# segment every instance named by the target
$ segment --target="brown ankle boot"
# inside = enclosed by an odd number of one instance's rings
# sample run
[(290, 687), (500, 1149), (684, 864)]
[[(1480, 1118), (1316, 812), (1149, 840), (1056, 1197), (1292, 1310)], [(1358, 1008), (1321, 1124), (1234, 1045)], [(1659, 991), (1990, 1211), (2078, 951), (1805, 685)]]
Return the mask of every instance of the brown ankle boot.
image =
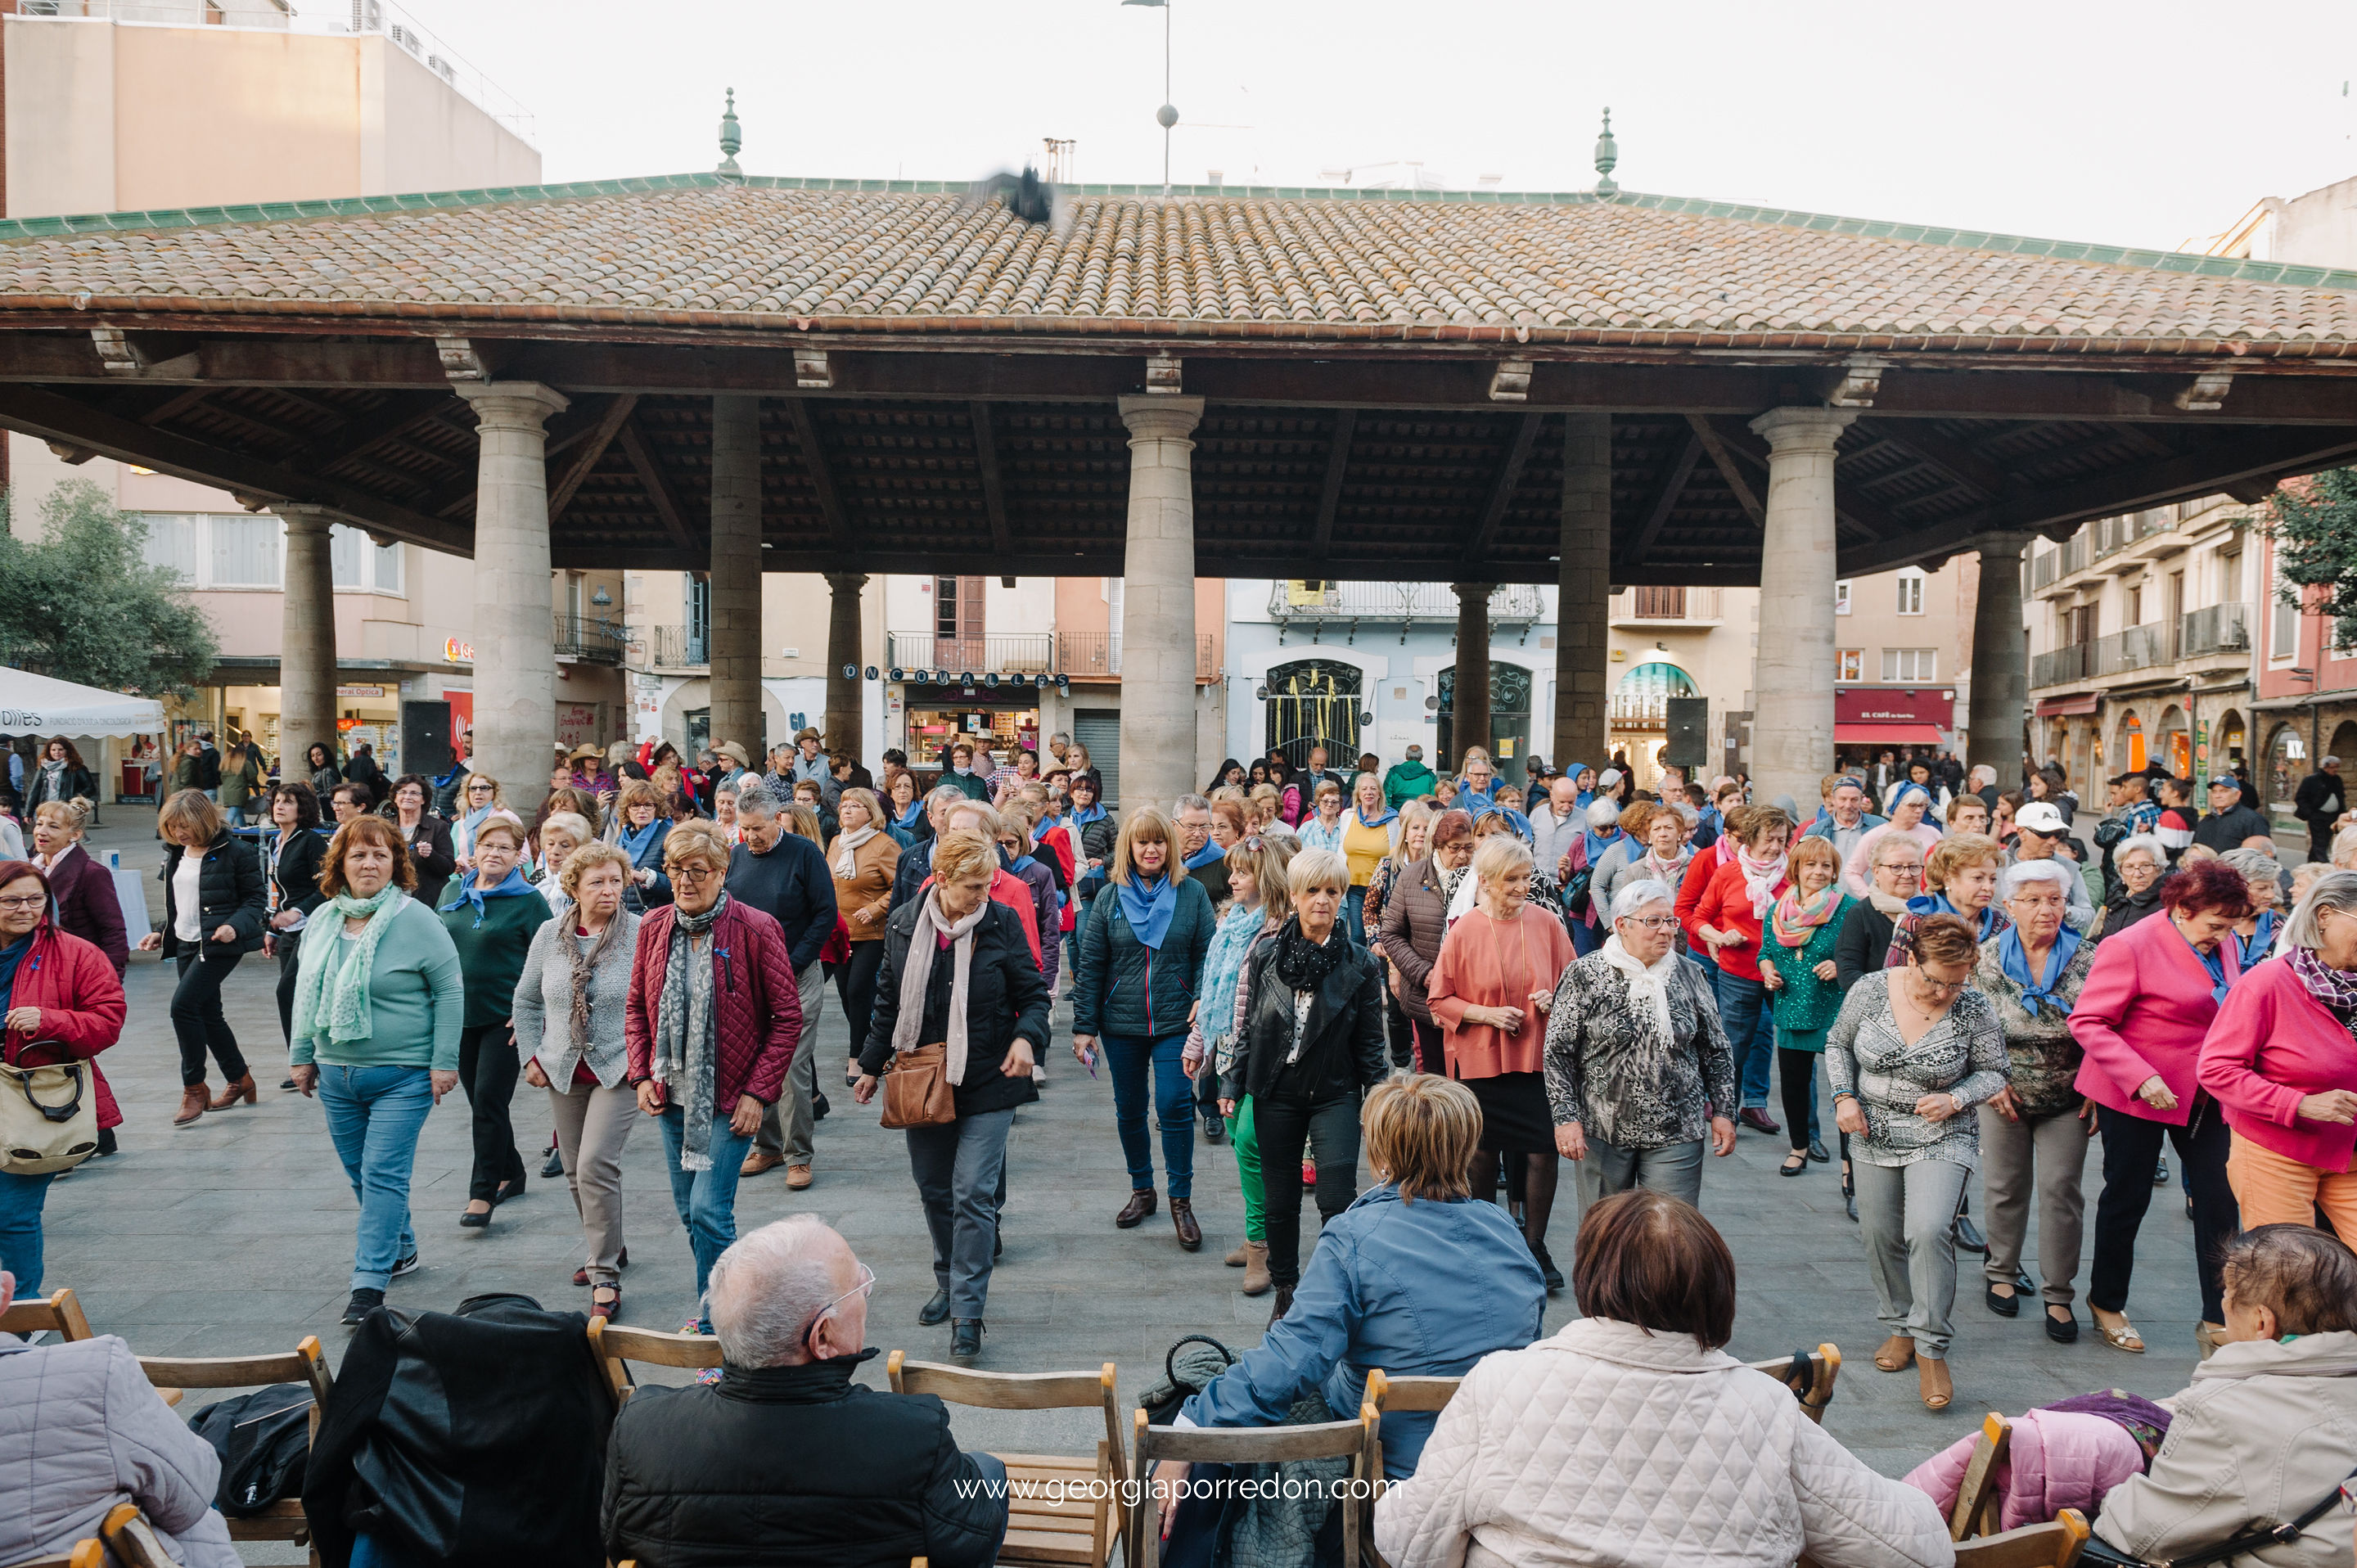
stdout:
[(1242, 1293), (1248, 1296), (1257, 1296), (1267, 1293), (1272, 1285), (1267, 1259), (1267, 1249), (1265, 1242), (1247, 1241), (1242, 1250), (1245, 1252), (1244, 1273), (1241, 1285)]
[(225, 1110), (242, 1101), (250, 1106), (257, 1102), (257, 1090), (249, 1071), (229, 1085), (221, 1096), (210, 1101), (210, 1109), (216, 1111)]
[(201, 1118), (206, 1113), (211, 1103), (207, 1089), (202, 1083), (185, 1087), (179, 1109), (173, 1118), (173, 1124), (177, 1127), (190, 1125)]
[(1134, 1190), (1128, 1200), (1115, 1217), (1114, 1222), (1117, 1227), (1125, 1229), (1134, 1228), (1156, 1211), (1157, 1201), (1157, 1192), (1151, 1187)]
[(1192, 1212), (1190, 1199), (1174, 1197), (1169, 1201), (1169, 1210), (1181, 1249), (1191, 1252), (1200, 1250), (1203, 1240), (1201, 1230)]

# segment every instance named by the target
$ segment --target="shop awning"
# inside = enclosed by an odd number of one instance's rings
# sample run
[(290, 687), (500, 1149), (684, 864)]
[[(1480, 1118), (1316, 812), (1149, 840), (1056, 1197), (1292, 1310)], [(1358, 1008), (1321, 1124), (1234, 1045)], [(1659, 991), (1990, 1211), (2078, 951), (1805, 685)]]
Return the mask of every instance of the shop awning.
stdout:
[(1836, 723), (1834, 736), (1836, 745), (1875, 746), (1942, 745), (1945, 739), (1937, 726), (1927, 724), (1887, 723)]
[(2035, 711), (2038, 717), (2065, 716), (2094, 714), (2098, 710), (2101, 698), (2096, 693), (2040, 700)]
[(0, 667), (0, 731), (76, 736), (120, 736), (164, 731), (166, 724), (161, 703), (154, 699), (135, 697), (46, 677), (14, 668)]

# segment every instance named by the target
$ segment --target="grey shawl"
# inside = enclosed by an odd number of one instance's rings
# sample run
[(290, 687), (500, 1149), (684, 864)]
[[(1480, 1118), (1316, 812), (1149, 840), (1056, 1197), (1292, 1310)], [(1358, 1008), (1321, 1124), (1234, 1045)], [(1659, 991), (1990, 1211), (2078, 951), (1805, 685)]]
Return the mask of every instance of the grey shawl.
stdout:
[[(562, 1093), (571, 1087), (576, 1061), (585, 1061), (603, 1087), (620, 1085), (626, 1073), (625, 1004), (641, 917), (626, 909), (619, 912), (600, 940), (588, 943), (587, 993), (576, 990), (575, 951), (585, 945), (574, 933), (574, 921), (561, 915), (537, 929), (513, 997), (511, 1015), (520, 1064), (537, 1058), (553, 1089)], [(570, 1020), (576, 999), (587, 1007), (586, 1042), (576, 1043)]]
[(715, 1113), (716, 1042), (713, 965), (708, 957), (697, 962), (694, 945), (698, 937), (710, 941), (714, 927), (730, 903), (725, 892), (709, 910), (694, 918), (674, 905), (651, 1056), (651, 1078), (683, 1111), (681, 1169), (697, 1171), (711, 1169), (710, 1142)]

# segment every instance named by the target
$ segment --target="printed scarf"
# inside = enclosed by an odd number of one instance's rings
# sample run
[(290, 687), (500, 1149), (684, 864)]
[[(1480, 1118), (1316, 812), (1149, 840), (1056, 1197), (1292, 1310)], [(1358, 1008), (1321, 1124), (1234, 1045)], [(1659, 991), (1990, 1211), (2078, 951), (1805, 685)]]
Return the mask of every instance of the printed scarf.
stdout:
[(714, 1003), (714, 965), (709, 955), (695, 962), (691, 938), (711, 935), (716, 940), (716, 924), (731, 902), (724, 891), (712, 908), (700, 916), (691, 916), (674, 904), (652, 1051), (651, 1078), (664, 1088), (668, 1102), (680, 1105), (683, 1113), (680, 1165), (684, 1171), (711, 1169), (710, 1144), (716, 1113), (716, 1038)]
[[(329, 899), (312, 918), (298, 955), (298, 974), (291, 1032), (294, 1039), (334, 1043), (361, 1041), (373, 1037), (370, 984), (377, 946), (410, 896), (390, 883), (371, 898), (357, 898), (345, 891)], [(341, 940), (341, 920), (364, 917), (367, 922), (356, 941)]]
[(1797, 890), (1788, 885), (1781, 897), (1776, 900), (1771, 915), (1771, 929), (1777, 943), (1792, 950), (1805, 946), (1839, 907), (1843, 894), (1837, 881), (1830, 884), (1804, 902), (1797, 897)]
[(2329, 1010), (2343, 1026), (2357, 1036), (2357, 972), (2336, 970), (2325, 964), (2315, 950), (2295, 945), (2289, 950), (2289, 965), (2315, 1000)]

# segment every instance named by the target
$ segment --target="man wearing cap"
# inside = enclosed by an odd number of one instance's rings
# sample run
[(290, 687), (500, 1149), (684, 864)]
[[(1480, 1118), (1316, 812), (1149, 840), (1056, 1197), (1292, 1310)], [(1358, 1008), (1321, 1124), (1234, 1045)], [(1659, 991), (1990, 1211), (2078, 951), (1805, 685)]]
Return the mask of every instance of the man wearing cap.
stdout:
[(1828, 839), (1835, 844), (1846, 866), (1865, 833), (1886, 823), (1888, 819), (1868, 811), (1864, 780), (1854, 775), (1835, 777), (1824, 797), (1827, 815), (1812, 824), (1801, 836)]
[(2072, 857), (2063, 854), (2068, 827), (2058, 807), (2044, 800), (2026, 803), (2014, 818), (2018, 832), (2014, 848), (2008, 855), (2008, 864), (2056, 859), (2074, 873), (2069, 877), (2067, 919), (2074, 929), (2083, 932), (2093, 930), (2097, 916), (2094, 906)]
[(2241, 781), (2231, 773), (2220, 772), (2209, 779), (2208, 795), (2209, 813), (2195, 826), (2194, 842), (2222, 854), (2245, 846), (2265, 848), (2272, 856), (2276, 854), (2271, 825), (2262, 813), (2244, 802)]
[(2307, 859), (2313, 862), (2329, 862), (2334, 823), (2346, 809), (2342, 785), (2339, 777), (2340, 758), (2328, 755), (2320, 759), (2318, 768), (2299, 783), (2295, 797), (2295, 816), (2309, 824), (2309, 844)]
[(1423, 762), (1424, 749), (1419, 744), (1406, 746), (1405, 760), (1390, 768), (1383, 778), (1387, 804), (1396, 811), (1409, 800), (1433, 793), (1437, 783), (1437, 775)]

